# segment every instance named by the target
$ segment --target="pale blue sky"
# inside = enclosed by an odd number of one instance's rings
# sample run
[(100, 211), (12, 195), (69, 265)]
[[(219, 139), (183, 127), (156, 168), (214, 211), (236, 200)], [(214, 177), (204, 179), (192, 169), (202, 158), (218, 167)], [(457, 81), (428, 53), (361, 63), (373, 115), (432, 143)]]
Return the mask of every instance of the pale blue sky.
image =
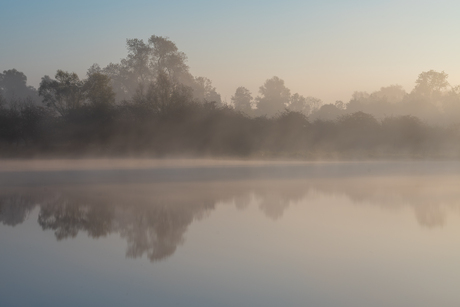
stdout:
[(452, 85), (460, 85), (460, 43), (458, 32), (460, 28), (460, 1), (441, 0), (437, 1), (408, 0), (392, 1), (339, 1), (335, 0), (315, 1), (242, 1), (238, 0), (228, 1), (141, 1), (96, 1), (41, 1), (1, 0), (0, 8), (0, 71), (15, 68), (25, 73), (32, 85), (37, 86), (43, 74), (54, 75), (57, 69), (74, 71), (83, 76), (89, 66), (95, 63), (105, 66), (126, 56), (125, 38), (141, 38), (146, 40), (150, 35), (168, 36), (188, 57), (192, 74), (210, 78), (224, 99), (228, 100), (238, 86), (246, 86), (255, 94), (265, 80), (275, 75), (283, 79), (292, 92), (319, 97), (327, 103), (337, 100), (348, 101), (354, 90), (372, 91), (391, 84), (400, 84), (410, 91), (419, 73), (432, 69), (448, 72)]

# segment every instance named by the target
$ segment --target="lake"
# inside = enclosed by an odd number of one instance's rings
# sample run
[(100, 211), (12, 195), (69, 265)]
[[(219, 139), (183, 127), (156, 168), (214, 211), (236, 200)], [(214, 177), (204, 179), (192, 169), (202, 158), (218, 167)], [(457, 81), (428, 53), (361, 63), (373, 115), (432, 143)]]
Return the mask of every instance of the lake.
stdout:
[(419, 161), (379, 162), (270, 162), (179, 160), (59, 160), (55, 161), (0, 161), (0, 306), (418, 306), (460, 306), (460, 206), (460, 162)]

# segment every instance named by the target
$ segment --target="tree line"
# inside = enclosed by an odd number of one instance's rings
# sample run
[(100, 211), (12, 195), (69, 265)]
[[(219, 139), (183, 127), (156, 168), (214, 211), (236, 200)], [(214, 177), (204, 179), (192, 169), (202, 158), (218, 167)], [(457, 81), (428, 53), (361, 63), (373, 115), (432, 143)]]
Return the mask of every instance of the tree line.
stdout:
[(433, 71), (424, 72), (419, 75), (414, 89), (409, 93), (397, 85), (382, 88), (375, 93), (356, 92), (348, 103), (323, 104), (319, 99), (291, 93), (282, 79), (275, 77), (269, 79), (261, 86), (257, 98), (245, 87), (237, 88), (229, 103), (223, 102), (209, 78), (192, 76), (186, 63), (186, 57), (171, 40), (152, 35), (147, 42), (137, 39), (127, 39), (128, 56), (117, 63), (112, 63), (102, 68), (96, 64), (90, 67), (85, 78), (81, 80), (77, 74), (58, 70), (54, 78), (43, 76), (38, 90), (28, 85), (26, 75), (14, 69), (4, 71), (0, 76), (0, 147), (2, 156), (59, 155), (109, 155), (162, 156), (171, 155), (194, 156), (285, 157), (309, 158), (394, 157), (458, 157), (460, 153), (459, 141), (460, 87), (449, 86), (446, 73)]

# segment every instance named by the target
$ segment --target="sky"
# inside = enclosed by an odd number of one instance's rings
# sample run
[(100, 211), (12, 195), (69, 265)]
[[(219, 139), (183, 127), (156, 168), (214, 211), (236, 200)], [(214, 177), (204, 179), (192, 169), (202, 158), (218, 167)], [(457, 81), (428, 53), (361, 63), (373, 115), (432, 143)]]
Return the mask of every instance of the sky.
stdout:
[(363, 0), (340, 1), (336, 0), (309, 1), (235, 0), (230, 1), (184, 0), (153, 1), (139, 0), (124, 1), (110, 0), (50, 1), (1, 0), (0, 5), (0, 71), (14, 68), (27, 74), (29, 85), (37, 86), (44, 75), (54, 76), (58, 69), (75, 72), (83, 78), (88, 68), (97, 62), (102, 68), (111, 62), (117, 63), (127, 55), (125, 44), (127, 38), (147, 39), (152, 35), (169, 37), (188, 57), (188, 64), (193, 75), (210, 78), (224, 100), (229, 102), (237, 87), (246, 86), (256, 97), (259, 87), (268, 79), (276, 75), (284, 80), (291, 92), (322, 99), (324, 103), (333, 103), (337, 100), (348, 101), (354, 91), (377, 91), (383, 86), (400, 84), (409, 92), (413, 88), (418, 75), (431, 69), (448, 73), (450, 83), (455, 86), (460, 84), (460, 42), (458, 38), (460, 1), (440, 0), (436, 1), (410, 0), (389, 1)]

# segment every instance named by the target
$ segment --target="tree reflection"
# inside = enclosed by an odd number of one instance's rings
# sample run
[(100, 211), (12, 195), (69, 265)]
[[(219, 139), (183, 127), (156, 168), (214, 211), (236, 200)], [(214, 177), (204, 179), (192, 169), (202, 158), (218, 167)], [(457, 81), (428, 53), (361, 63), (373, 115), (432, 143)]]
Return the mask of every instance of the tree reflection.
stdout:
[(239, 209), (243, 210), (253, 203), (258, 204), (260, 210), (269, 218), (275, 220), (281, 218), (287, 208), (294, 203), (305, 205), (316, 195), (335, 195), (348, 198), (356, 205), (377, 205), (383, 208), (400, 208), (406, 206), (412, 207), (420, 226), (431, 228), (444, 225), (447, 215), (451, 211), (460, 209), (460, 192), (457, 188), (459, 179), (454, 177), (399, 178), (384, 177), (356, 177), (343, 179), (317, 178), (289, 180), (260, 180), (238, 181), (149, 183), (142, 184), (94, 185), (90, 186), (82, 185), (38, 190), (33, 188), (0, 191), (0, 223), (10, 226), (22, 224), (34, 209), (38, 209), (38, 223), (42, 229), (53, 231), (57, 240), (61, 240), (75, 237), (82, 231), (92, 238), (98, 238), (113, 234), (117, 234), (127, 242), (126, 257), (137, 258), (146, 255), (151, 262), (164, 259), (173, 255), (179, 245), (184, 242), (184, 236), (192, 222), (205, 216), (214, 210), (218, 203), (232, 203)]
[(113, 208), (104, 203), (95, 203), (87, 202), (78, 198), (74, 199), (62, 195), (58, 195), (47, 200), (40, 206), (40, 210), (38, 218), (38, 222), (42, 229), (46, 230), (50, 229), (54, 231), (57, 240), (75, 237), (79, 231), (86, 231), (90, 237), (97, 238), (109, 234), (112, 230)]
[(34, 198), (29, 197), (25, 194), (9, 194), (5, 195), (0, 195), (0, 222), (5, 225), (11, 226), (15, 226), (24, 222), (31, 211), (35, 207)]

